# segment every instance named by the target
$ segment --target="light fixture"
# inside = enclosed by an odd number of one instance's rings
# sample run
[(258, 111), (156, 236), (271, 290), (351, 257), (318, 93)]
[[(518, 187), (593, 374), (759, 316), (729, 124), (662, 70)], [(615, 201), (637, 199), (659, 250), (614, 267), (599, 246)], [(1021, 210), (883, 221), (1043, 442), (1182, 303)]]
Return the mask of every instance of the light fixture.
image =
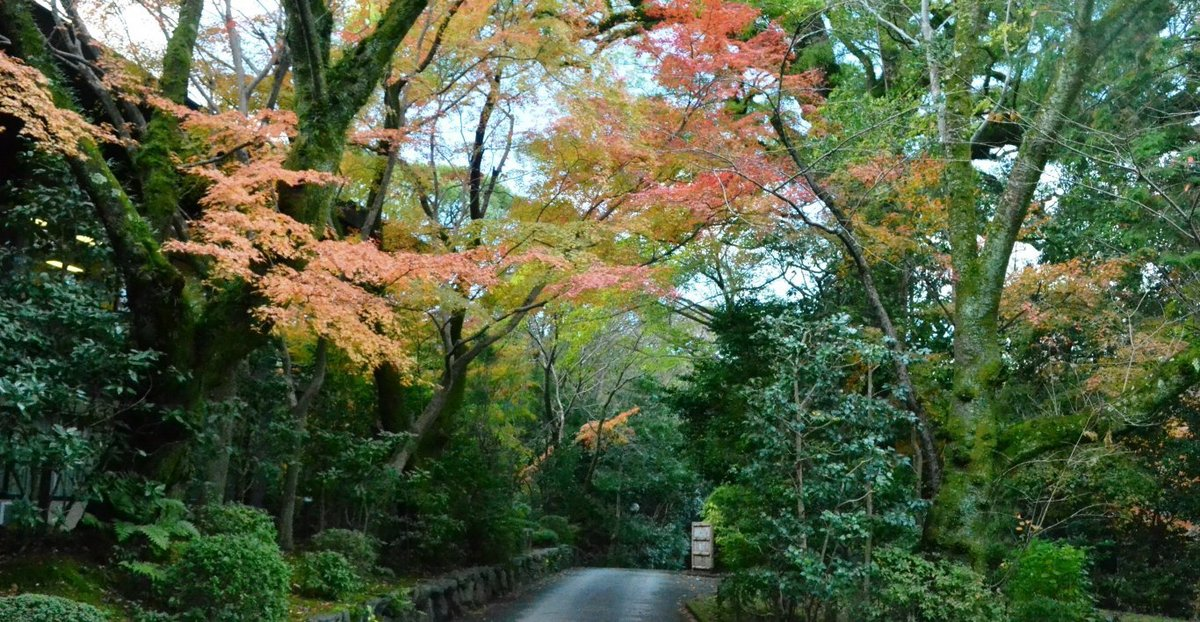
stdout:
[(67, 265), (66, 268), (67, 271), (73, 273), (81, 273), (84, 271), (82, 268), (72, 265)]
[(46, 260), (46, 264), (56, 268), (63, 268), (64, 266), (63, 262), (56, 260)]

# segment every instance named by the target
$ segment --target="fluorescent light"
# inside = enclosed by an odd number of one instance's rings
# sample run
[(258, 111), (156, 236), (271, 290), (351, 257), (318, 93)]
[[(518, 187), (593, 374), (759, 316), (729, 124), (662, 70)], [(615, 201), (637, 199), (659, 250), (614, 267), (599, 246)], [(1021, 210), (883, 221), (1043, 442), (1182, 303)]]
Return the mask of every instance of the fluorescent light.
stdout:
[(67, 271), (73, 273), (81, 273), (84, 271), (82, 268), (72, 265), (67, 265), (66, 268)]
[(64, 266), (63, 262), (56, 260), (49, 260), (45, 263), (56, 268), (63, 268)]

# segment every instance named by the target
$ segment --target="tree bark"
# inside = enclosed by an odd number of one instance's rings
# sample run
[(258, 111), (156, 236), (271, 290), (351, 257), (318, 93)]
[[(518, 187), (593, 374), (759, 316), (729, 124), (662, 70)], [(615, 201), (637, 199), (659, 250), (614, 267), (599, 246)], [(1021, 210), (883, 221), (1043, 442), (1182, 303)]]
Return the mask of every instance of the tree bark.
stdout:
[[(335, 61), (330, 58), (330, 38), (332, 30), (332, 13), (322, 0), (284, 0), (287, 21), (286, 36), (293, 58), (299, 132), (284, 165), (289, 169), (336, 172), (341, 159), (350, 125), (358, 112), (367, 102), (389, 67), (395, 51), (427, 4), (427, 0), (396, 0), (388, 4), (373, 31)], [(311, 226), (319, 237), (323, 237), (332, 221), (333, 188), (308, 184), (296, 188), (282, 183), (279, 189), (279, 210)]]

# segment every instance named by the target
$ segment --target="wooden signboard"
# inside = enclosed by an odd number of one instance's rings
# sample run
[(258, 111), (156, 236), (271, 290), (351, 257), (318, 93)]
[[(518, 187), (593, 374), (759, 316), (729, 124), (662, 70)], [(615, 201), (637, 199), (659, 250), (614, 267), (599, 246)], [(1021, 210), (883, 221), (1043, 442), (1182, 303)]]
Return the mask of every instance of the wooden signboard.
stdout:
[(692, 523), (691, 569), (699, 570), (712, 570), (714, 566), (714, 552), (713, 529), (711, 524), (696, 522)]

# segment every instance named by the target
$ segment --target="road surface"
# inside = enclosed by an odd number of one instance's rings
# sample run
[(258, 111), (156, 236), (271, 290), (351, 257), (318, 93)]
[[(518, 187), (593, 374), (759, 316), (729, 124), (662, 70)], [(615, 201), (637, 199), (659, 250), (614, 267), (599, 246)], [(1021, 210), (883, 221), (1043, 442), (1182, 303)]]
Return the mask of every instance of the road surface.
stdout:
[(475, 622), (672, 622), (687, 619), (683, 606), (686, 601), (715, 592), (718, 582), (715, 578), (663, 571), (598, 568), (580, 568), (566, 571), (510, 601), (497, 604), (466, 619)]

